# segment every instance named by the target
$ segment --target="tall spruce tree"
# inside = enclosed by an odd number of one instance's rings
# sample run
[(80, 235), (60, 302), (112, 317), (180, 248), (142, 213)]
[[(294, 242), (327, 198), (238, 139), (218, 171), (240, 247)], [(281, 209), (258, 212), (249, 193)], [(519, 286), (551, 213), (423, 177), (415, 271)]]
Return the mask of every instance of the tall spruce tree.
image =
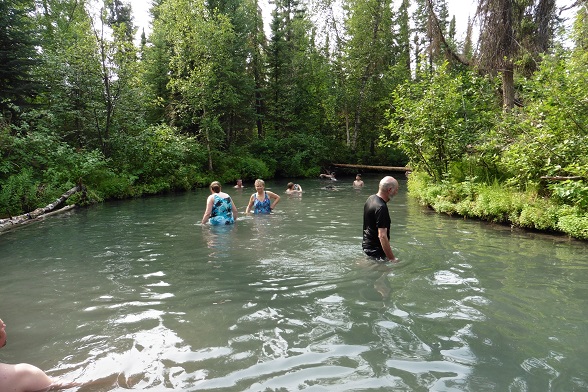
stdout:
[(259, 41), (263, 33), (263, 25), (259, 18), (260, 11), (255, 0), (211, 0), (206, 3), (211, 13), (226, 16), (232, 27), (232, 39), (228, 41), (226, 50), (230, 53), (227, 63), (223, 65), (223, 71), (227, 77), (223, 81), (228, 87), (219, 102), (220, 124), (225, 134), (226, 147), (230, 147), (236, 140), (248, 140), (250, 130), (255, 126), (256, 100), (260, 99), (259, 88), (263, 78), (262, 74), (260, 53), (263, 43)]
[(392, 25), (394, 18), (391, 0), (351, 0), (346, 3), (347, 18), (346, 23), (348, 39), (344, 48), (346, 77), (346, 88), (349, 98), (352, 123), (348, 147), (354, 152), (358, 151), (360, 141), (366, 144), (373, 151), (373, 142), (383, 123), (383, 111), (379, 106), (383, 99), (390, 93), (389, 78), (389, 68), (395, 64), (397, 51), (395, 42), (396, 38)]
[(146, 101), (147, 109), (146, 114), (148, 123), (167, 123), (171, 125), (175, 123), (172, 107), (172, 92), (168, 85), (170, 78), (170, 61), (172, 54), (172, 44), (167, 33), (166, 26), (166, 20), (161, 18), (161, 5), (164, 0), (154, 0), (150, 11), (153, 28), (151, 33), (148, 38), (149, 45), (144, 46), (142, 57), (142, 82), (145, 87)]
[(411, 34), (409, 10), (410, 3), (409, 0), (402, 0), (401, 4), (399, 8), (396, 23), (398, 30), (397, 38), (398, 56), (397, 64), (401, 67), (405, 67), (406, 73), (403, 79), (407, 79), (410, 77), (411, 67), (410, 33)]
[(14, 116), (19, 112), (18, 107), (30, 104), (32, 99), (37, 93), (40, 86), (32, 76), (33, 67), (40, 61), (39, 55), (35, 47), (38, 43), (38, 31), (36, 27), (36, 23), (31, 17), (35, 3), (31, 0), (0, 1), (0, 126), (5, 126), (15, 120)]
[(312, 79), (312, 72), (309, 68), (308, 56), (314, 49), (309, 34), (312, 29), (306, 14), (306, 9), (302, 3), (297, 0), (277, 0), (272, 14), (271, 33), (267, 50), (268, 74), (268, 97), (267, 102), (268, 112), (268, 124), (271, 129), (281, 135), (288, 135), (299, 131), (304, 128), (302, 122), (308, 113), (309, 105), (313, 104), (308, 95), (309, 88), (308, 84)]
[(95, 127), (96, 122), (95, 109), (102, 104), (102, 82), (97, 44), (91, 28), (91, 19), (85, 8), (84, 3), (79, 0), (44, 0), (38, 17), (41, 28), (43, 67), (39, 67), (36, 73), (42, 83), (48, 87), (46, 92), (40, 97), (40, 101), (51, 115), (43, 116), (44, 126), (60, 136), (60, 138), (76, 148), (85, 149), (93, 149), (101, 146)]

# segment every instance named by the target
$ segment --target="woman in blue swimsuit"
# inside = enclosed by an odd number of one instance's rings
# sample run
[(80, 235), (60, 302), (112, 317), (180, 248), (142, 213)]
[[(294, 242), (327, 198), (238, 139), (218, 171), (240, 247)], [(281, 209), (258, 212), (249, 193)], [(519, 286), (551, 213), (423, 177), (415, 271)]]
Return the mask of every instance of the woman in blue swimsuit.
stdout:
[(207, 199), (206, 209), (202, 219), (202, 224), (209, 223), (212, 225), (229, 225), (236, 222), (238, 213), (236, 208), (229, 195), (221, 191), (221, 184), (217, 181), (213, 181), (210, 186), (211, 194)]
[(263, 180), (257, 179), (255, 182), (256, 193), (251, 194), (250, 200), (245, 212), (247, 214), (253, 209), (254, 214), (269, 214), (273, 210), (280, 200), (280, 196), (270, 191), (265, 191), (265, 184)]

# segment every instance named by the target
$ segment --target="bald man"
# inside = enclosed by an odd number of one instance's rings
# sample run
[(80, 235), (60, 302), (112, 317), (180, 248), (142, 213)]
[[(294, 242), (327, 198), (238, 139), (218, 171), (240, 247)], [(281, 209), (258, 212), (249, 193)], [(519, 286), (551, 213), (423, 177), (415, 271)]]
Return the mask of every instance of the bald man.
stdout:
[(387, 204), (393, 196), (397, 194), (399, 189), (399, 185), (396, 179), (390, 176), (386, 176), (379, 183), (378, 193), (368, 197), (364, 206), (363, 227), (363, 235), (362, 248), (367, 255), (376, 259), (396, 262), (397, 260), (394, 255), (390, 243), (390, 231), (391, 221)]

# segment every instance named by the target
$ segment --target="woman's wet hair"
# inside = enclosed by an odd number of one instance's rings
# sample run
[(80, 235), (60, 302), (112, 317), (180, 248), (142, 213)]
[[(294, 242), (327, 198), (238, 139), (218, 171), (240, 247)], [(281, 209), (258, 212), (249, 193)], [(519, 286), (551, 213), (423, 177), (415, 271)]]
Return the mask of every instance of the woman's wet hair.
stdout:
[(214, 181), (210, 184), (210, 188), (213, 192), (218, 193), (221, 191), (221, 186), (220, 182), (216, 181)]

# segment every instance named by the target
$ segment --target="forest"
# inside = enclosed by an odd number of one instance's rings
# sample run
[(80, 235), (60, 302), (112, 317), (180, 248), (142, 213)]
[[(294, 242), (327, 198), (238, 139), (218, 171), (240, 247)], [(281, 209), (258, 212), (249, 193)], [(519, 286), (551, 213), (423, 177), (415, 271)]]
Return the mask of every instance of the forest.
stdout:
[[(449, 14), (446, 0), (273, 0), (270, 20), (265, 22), (259, 0), (152, 0), (150, 33), (138, 39), (131, 5), (121, 0), (0, 0), (0, 219), (7, 219), (43, 207), (77, 185), (84, 188), (67, 199), (67, 203), (81, 205), (208, 186), (211, 181), (233, 182), (237, 179), (314, 177), (334, 163), (411, 167), (408, 185), (410, 195), (439, 212), (560, 234), (585, 241), (588, 236), (588, 1), (578, 0), (562, 8), (553, 0), (478, 0), (475, 18), (469, 21), (465, 39), (457, 39), (455, 18)], [(564, 11), (573, 15), (567, 22), (562, 16)]]

